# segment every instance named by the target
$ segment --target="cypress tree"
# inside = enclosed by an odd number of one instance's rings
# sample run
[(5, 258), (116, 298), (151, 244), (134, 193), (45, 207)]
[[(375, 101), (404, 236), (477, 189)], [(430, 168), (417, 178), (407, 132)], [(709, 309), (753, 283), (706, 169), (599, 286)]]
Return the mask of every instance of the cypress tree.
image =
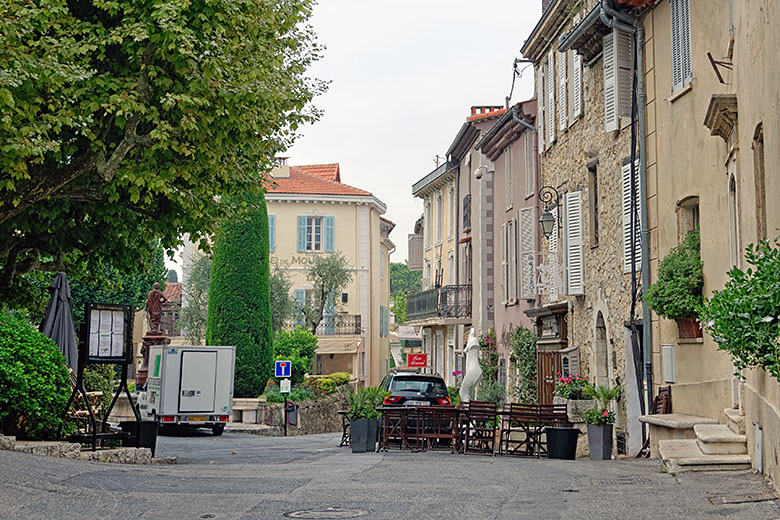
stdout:
[(215, 237), (209, 295), (206, 341), (206, 345), (235, 345), (236, 352), (234, 395), (238, 397), (258, 397), (264, 390), (266, 382), (272, 374), (273, 354), (269, 281), (269, 232), (267, 210), (264, 198), (261, 194), (245, 201), (257, 209), (236, 220), (226, 223)]

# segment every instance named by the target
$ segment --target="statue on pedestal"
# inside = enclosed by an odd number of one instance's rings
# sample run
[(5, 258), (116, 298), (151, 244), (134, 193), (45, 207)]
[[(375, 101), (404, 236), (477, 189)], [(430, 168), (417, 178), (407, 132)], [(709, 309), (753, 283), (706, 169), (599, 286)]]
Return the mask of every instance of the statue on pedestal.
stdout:
[(468, 341), (464, 350), (465, 356), (465, 367), (464, 374), (460, 390), (461, 403), (466, 403), (470, 401), (469, 392), (470, 388), (479, 380), (482, 374), (482, 370), (479, 361), (480, 346), (473, 326), (470, 330)]
[(170, 343), (170, 339), (160, 331), (160, 324), (162, 313), (162, 304), (168, 301), (160, 290), (160, 283), (154, 283), (153, 290), (148, 293), (146, 304), (147, 317), (150, 330), (144, 335), (142, 346), (140, 352), (142, 356), (142, 363), (137, 373), (137, 382), (138, 386), (144, 386), (148, 376), (149, 350), (152, 345), (166, 345)]

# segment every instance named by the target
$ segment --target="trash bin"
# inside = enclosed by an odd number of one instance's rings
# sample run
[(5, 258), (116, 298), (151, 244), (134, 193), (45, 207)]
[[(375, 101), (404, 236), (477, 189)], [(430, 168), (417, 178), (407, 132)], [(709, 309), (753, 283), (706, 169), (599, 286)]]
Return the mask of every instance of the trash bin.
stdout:
[(580, 432), (578, 428), (555, 427), (547, 427), (545, 430), (547, 438), (547, 444), (548, 458), (553, 459), (575, 460), (576, 455), (578, 435)]
[(298, 403), (289, 402), (287, 406), (287, 416), (288, 424), (293, 426), (297, 425), (298, 411)]
[(154, 458), (159, 425), (159, 421), (143, 421), (139, 423), (135, 421), (122, 421), (120, 425), (121, 430), (130, 434), (129, 438), (123, 440), (122, 445), (128, 447), (149, 448)]

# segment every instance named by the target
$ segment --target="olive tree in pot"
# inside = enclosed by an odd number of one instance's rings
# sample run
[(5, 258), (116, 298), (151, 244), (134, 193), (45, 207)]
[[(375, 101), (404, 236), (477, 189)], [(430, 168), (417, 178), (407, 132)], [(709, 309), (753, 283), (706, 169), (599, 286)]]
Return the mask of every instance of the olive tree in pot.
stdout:
[(608, 460), (612, 458), (613, 436), (613, 425), (615, 421), (615, 413), (608, 410), (609, 403), (620, 396), (620, 387), (611, 388), (604, 386), (588, 386), (585, 391), (588, 396), (596, 400), (598, 404), (596, 408), (591, 408), (585, 411), (584, 416), (588, 431), (588, 443), (591, 460)]
[(702, 290), (703, 286), (703, 265), (700, 254), (700, 235), (698, 231), (694, 231), (685, 236), (681, 243), (672, 249), (658, 266), (658, 279), (648, 290), (644, 300), (649, 307), (662, 317), (677, 321), (679, 338), (693, 338), (702, 337), (702, 331), (698, 319), (699, 315), (698, 310), (703, 302)]
[(382, 402), (387, 393), (383, 388), (367, 387), (347, 394), (347, 398), (350, 409), (347, 415), (350, 420), (350, 427), (351, 447), (353, 453), (363, 453), (367, 451), (374, 451), (378, 433), (380, 413), (376, 409)]

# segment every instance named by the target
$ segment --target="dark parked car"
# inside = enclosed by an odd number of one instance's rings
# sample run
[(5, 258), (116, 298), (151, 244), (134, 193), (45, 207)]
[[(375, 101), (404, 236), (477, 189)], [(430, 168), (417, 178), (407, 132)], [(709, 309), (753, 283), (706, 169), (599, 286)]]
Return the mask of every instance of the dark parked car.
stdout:
[(387, 373), (380, 386), (391, 393), (384, 401), (384, 406), (452, 406), (445, 382), (441, 376), (433, 374), (420, 374), (413, 372), (398, 371)]

